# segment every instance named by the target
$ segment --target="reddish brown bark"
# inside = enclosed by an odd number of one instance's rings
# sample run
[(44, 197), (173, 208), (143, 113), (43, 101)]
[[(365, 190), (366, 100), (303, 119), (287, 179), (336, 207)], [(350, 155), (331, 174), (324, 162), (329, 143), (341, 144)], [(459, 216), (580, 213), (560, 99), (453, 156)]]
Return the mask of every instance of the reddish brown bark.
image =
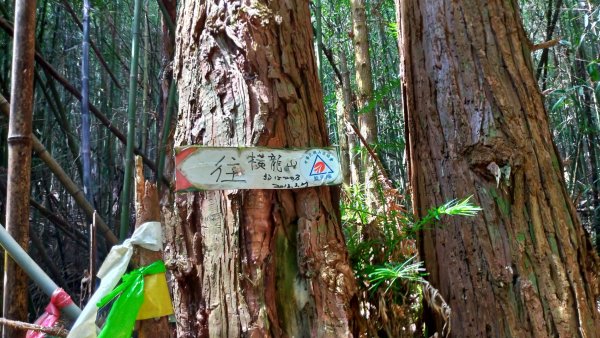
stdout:
[[(332, 188), (324, 188), (274, 191), (217, 191), (175, 195), (175, 212), (165, 208), (168, 247), (164, 250), (175, 277), (174, 294), (179, 337), (213, 336), (234, 337), (242, 336), (307, 337), (351, 336), (350, 302), (355, 292), (355, 284), (338, 218), (337, 202)], [(219, 146), (245, 146), (296, 147), (328, 145), (321, 91), (314, 57), (308, 2), (271, 1), (266, 4), (260, 1), (188, 1), (181, 1), (178, 19), (175, 69), (179, 92), (178, 128), (175, 137), (175, 145), (201, 144)]]
[(411, 182), (416, 213), (423, 215), (428, 208), (452, 199), (473, 195), (483, 210), (478, 217), (445, 219), (442, 226), (422, 233), (420, 251), (430, 274), (428, 278), (452, 307), (452, 337), (594, 337), (600, 330), (600, 322), (596, 304), (598, 293), (598, 261), (565, 189), (559, 158), (553, 143), (542, 98), (532, 71), (529, 45), (522, 27), (517, 1), (449, 0), (437, 1), (397, 0), (401, 17), (401, 40), (410, 150)]

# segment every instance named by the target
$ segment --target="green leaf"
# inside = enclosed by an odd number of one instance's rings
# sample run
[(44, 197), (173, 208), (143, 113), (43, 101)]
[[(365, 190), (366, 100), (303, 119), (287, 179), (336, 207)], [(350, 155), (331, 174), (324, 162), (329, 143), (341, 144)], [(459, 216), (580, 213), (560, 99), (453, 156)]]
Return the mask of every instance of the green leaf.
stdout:
[(551, 108), (551, 111), (556, 111), (564, 107), (566, 103), (565, 101), (567, 97), (566, 96), (562, 96), (557, 100)]
[(471, 217), (476, 215), (479, 211), (483, 210), (480, 207), (470, 203), (471, 196), (461, 200), (453, 200), (448, 202), (438, 209), (439, 214), (454, 215), (467, 216)]
[(591, 80), (595, 82), (600, 81), (600, 69), (599, 71), (600, 66), (597, 62), (593, 61), (588, 64), (587, 67), (586, 67), (589, 74)]
[(371, 285), (369, 290), (374, 291), (378, 289), (383, 283), (388, 285), (385, 291), (386, 294), (396, 281), (401, 280), (416, 282), (422, 282), (425, 275), (425, 268), (422, 266), (423, 262), (419, 261), (415, 261), (416, 256), (414, 256), (401, 263), (390, 263), (380, 266), (371, 266), (371, 272), (367, 273), (368, 280)]

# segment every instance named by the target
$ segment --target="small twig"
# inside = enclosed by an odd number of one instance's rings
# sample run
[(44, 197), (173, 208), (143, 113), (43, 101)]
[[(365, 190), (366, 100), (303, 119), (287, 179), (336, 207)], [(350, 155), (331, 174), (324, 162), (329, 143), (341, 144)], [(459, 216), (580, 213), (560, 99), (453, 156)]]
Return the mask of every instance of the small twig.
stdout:
[(46, 327), (39, 325), (27, 323), (25, 322), (15, 321), (3, 318), (0, 318), (0, 324), (12, 327), (17, 329), (24, 330), (30, 330), (42, 332), (52, 336), (61, 337), (67, 337), (69, 331), (60, 326), (54, 327)]

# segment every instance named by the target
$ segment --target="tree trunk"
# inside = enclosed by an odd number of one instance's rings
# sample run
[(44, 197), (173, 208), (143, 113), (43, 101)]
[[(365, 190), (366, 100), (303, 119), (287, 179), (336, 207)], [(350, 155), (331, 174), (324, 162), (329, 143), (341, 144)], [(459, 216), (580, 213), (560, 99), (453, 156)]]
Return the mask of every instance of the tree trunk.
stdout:
[(437, 287), (452, 309), (452, 337), (594, 337), (600, 330), (600, 322), (596, 302), (598, 294), (598, 260), (579, 220), (565, 188), (561, 163), (553, 143), (542, 98), (533, 73), (527, 39), (522, 27), (517, 1), (449, 0), (431, 1), (417, 0), (397, 1), (400, 17), (402, 56), (409, 136), (411, 180), (414, 211), (422, 216), (431, 207), (452, 199), (473, 195), (483, 210), (477, 217), (444, 219), (441, 226), (422, 232), (419, 245), (432, 284)]
[[(352, 14), (352, 30), (354, 43), (355, 55), (357, 94), (358, 124), (360, 132), (370, 146), (374, 146), (377, 142), (377, 120), (375, 111), (375, 107), (368, 107), (373, 97), (373, 83), (369, 47), (368, 30), (366, 18), (365, 4), (365, 0), (351, 0)], [(374, 164), (367, 152), (363, 152), (361, 164), (361, 169), (364, 175), (365, 190), (368, 204), (374, 213), (377, 210), (378, 202), (376, 187), (377, 178)]]
[[(11, 84), (11, 94), (10, 115), (8, 137), (8, 177), (6, 209), (6, 228), (10, 235), (27, 251), (29, 244), (29, 207), (32, 137), (32, 128), (34, 85), (33, 79), (34, 73), (36, 0), (17, 0), (15, 10), (15, 24)], [(20, 321), (27, 321), (27, 287), (28, 279), (26, 275), (13, 260), (5, 256), (4, 285), (10, 286), (4, 288), (3, 303), (3, 317), (9, 319)], [(25, 332), (5, 325), (2, 336), (6, 338), (24, 337)]]
[[(175, 207), (164, 208), (167, 244), (165, 251), (168, 266), (175, 276), (174, 295), (179, 337), (265, 337), (350, 337), (353, 321), (350, 304), (355, 292), (355, 284), (338, 218), (337, 189), (322, 187), (291, 190), (210, 191), (202, 193), (188, 193), (175, 195)], [(177, 43), (174, 68), (179, 88), (179, 109), (175, 145), (201, 144), (215, 146), (317, 147), (328, 144), (321, 93), (314, 54), (308, 2), (270, 1), (267, 6), (261, 2), (231, 1), (186, 1), (181, 1), (177, 27)]]
[(345, 52), (342, 49), (339, 53), (339, 60), (340, 70), (342, 77), (341, 83), (337, 84), (336, 89), (336, 94), (337, 104), (336, 108), (337, 128), (341, 159), (341, 164), (343, 172), (343, 183), (346, 187), (351, 184), (352, 173), (355, 173), (356, 178), (358, 178), (357, 172), (357, 168), (355, 168), (352, 153), (353, 155), (353, 150), (350, 146), (349, 138), (353, 137), (348, 129), (347, 124), (352, 122), (350, 113), (352, 109), (350, 81)]

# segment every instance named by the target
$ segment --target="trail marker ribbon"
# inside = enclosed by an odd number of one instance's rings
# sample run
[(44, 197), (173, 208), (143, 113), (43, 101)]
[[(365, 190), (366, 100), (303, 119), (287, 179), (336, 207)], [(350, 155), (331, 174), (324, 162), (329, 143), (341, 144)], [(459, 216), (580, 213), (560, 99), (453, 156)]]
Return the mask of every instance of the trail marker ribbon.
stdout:
[(134, 250), (133, 245), (137, 245), (153, 251), (158, 251), (162, 249), (162, 232), (160, 222), (147, 222), (138, 227), (129, 239), (125, 240), (123, 244), (114, 246), (109, 253), (99, 270), (97, 275), (101, 280), (100, 286), (90, 299), (70, 331), (68, 338), (97, 338), (95, 319), (98, 311), (97, 303), (112, 291), (126, 271)]
[(147, 275), (164, 274), (166, 270), (164, 262), (159, 260), (147, 266), (136, 269), (127, 274), (122, 277), (122, 283), (111, 292), (100, 300), (96, 305), (100, 308), (111, 302), (113, 299), (117, 298), (112, 307), (98, 338), (130, 338), (134, 325), (140, 309), (144, 300), (144, 277)]
[[(45, 311), (34, 323), (45, 327), (53, 327), (56, 322), (60, 319), (60, 310), (65, 307), (74, 303), (71, 298), (62, 288), (58, 288), (52, 293), (50, 301), (48, 305), (46, 306)], [(46, 334), (38, 331), (28, 330), (26, 334), (26, 338), (41, 338), (46, 336)]]

